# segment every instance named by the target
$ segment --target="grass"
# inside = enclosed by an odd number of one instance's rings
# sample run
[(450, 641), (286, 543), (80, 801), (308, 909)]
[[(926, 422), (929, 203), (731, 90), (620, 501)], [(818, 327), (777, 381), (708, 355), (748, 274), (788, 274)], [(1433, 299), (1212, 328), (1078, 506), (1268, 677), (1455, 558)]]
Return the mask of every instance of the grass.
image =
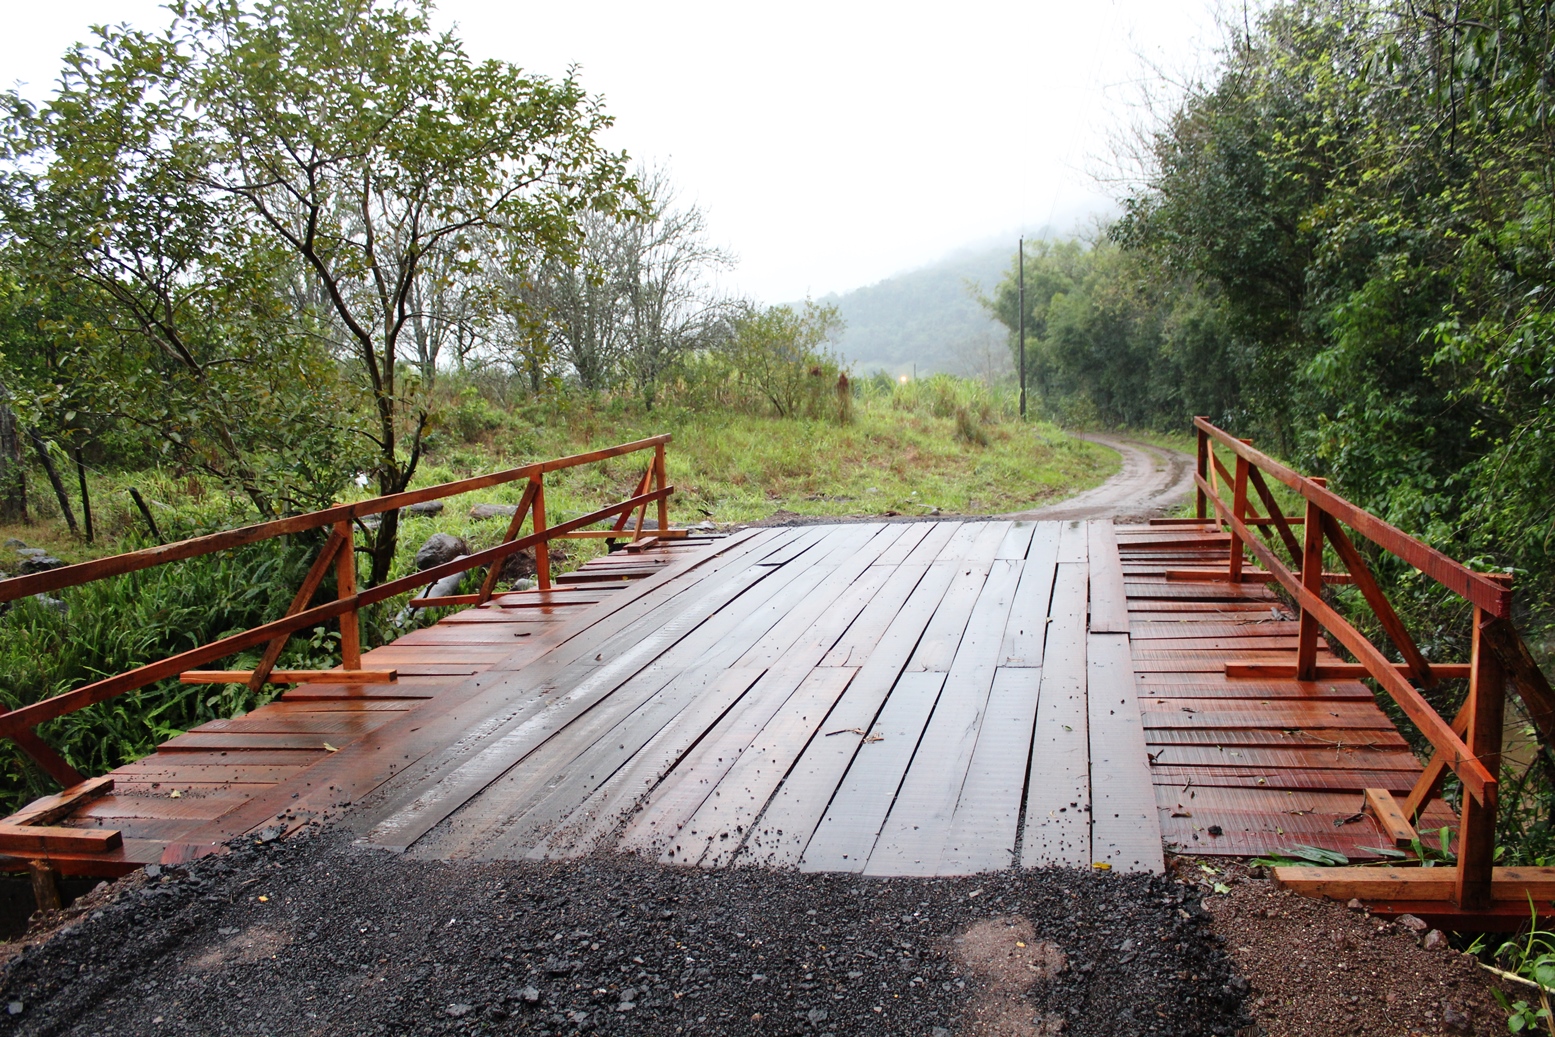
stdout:
[[(1013, 421), (1008, 402), (977, 384), (936, 377), (905, 387), (876, 387), (853, 402), (851, 423), (775, 418), (728, 409), (663, 406), (650, 413), (621, 400), (556, 400), (504, 408), (465, 393), (432, 437), (413, 485), (420, 487), (668, 432), (675, 436), (666, 453), (673, 523), (736, 525), (778, 518), (1001, 513), (1037, 506), (1095, 485), (1117, 470), (1117, 455), (1046, 424)], [(299, 535), (60, 591), (61, 607), (31, 598), (0, 614), (0, 704), (12, 709), (273, 619), (283, 612), (316, 548), (315, 540)], [(32, 478), (33, 523), (0, 527), (0, 542), (11, 536), (71, 562), (145, 546), (152, 542), (127, 490), (133, 486), (147, 498), (164, 537), (174, 539), (256, 521), (244, 498), (184, 471), (149, 469), (129, 472), (93, 471), (90, 482), (97, 539), (92, 545), (70, 536), (42, 475)], [(255, 694), (242, 685), (192, 686), (166, 681), (52, 721), (38, 731), (83, 773), (100, 773), (152, 751), (159, 742), (202, 722), (251, 710), (280, 690), (270, 686)], [(631, 495), (651, 454), (642, 453), (547, 475), (547, 510), (553, 524)], [(448, 499), (440, 516), (403, 515), (394, 575), (412, 571), (414, 551), (435, 531), (460, 535), (476, 550), (498, 542), (506, 520), (473, 520), (468, 513), (474, 503), (517, 503), (524, 486), (516, 483)], [(0, 740), (0, 812), (9, 812), (54, 786), (11, 742)], [(299, 633), (288, 646), (281, 668), (321, 668), (337, 662), (334, 626)], [(406, 629), (394, 623), (405, 599), (396, 599), (363, 613), (364, 640), (369, 646), (391, 640)], [(605, 550), (601, 541), (570, 541), (564, 571)], [(243, 670), (258, 661), (255, 650), (222, 665)], [(436, 620), (440, 609), (417, 614), (413, 626)]]

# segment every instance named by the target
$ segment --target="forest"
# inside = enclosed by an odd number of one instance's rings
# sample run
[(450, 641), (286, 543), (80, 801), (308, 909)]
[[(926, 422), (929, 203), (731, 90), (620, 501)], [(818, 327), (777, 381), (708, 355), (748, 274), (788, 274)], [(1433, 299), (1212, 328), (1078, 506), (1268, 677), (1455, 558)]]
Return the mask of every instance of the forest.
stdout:
[[(1555, 593), (1555, 521), (1546, 478), (1555, 459), (1555, 211), (1555, 13), (1548, 4), (1495, 0), (1455, 4), (1289, 0), (1231, 34), (1214, 76), (1192, 88), (1146, 142), (1142, 173), (1120, 219), (1090, 239), (1038, 243), (1025, 262), (1032, 393), (1050, 415), (1072, 421), (1180, 431), (1199, 413), (1343, 487), (1341, 492), (1455, 555), (1518, 573), (1519, 596), (1539, 626)], [(1008, 327), (1017, 325), (1014, 265), (989, 304)]]

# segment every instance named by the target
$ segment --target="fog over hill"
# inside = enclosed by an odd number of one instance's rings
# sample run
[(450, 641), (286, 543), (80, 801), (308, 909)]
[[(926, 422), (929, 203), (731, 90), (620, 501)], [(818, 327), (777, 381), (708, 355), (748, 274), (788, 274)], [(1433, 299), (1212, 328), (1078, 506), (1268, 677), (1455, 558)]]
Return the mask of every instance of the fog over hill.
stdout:
[(893, 375), (911, 374), (915, 363), (918, 374), (945, 372), (968, 375), (1001, 374), (1011, 369), (1006, 330), (978, 303), (977, 293), (988, 293), (1014, 264), (1014, 242), (964, 249), (926, 267), (901, 273), (866, 287), (821, 298), (817, 301), (836, 305), (847, 326), (836, 345), (857, 374), (866, 375), (882, 369)]

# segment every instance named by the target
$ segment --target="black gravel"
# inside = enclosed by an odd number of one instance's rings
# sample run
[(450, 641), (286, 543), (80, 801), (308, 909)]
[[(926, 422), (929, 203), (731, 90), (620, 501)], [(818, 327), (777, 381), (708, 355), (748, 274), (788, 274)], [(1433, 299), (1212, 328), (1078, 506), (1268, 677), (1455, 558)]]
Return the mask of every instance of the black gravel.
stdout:
[[(1171, 879), (1044, 870), (954, 879), (869, 879), (745, 868), (715, 872), (669, 868), (616, 856), (561, 863), (435, 863), (356, 848), (339, 832), (280, 842), (239, 844), (231, 853), (153, 875), (138, 874), (83, 900), (51, 937), (34, 941), (5, 965), (0, 994), (0, 1033), (37, 1034), (636, 1034), (1232, 1034), (1243, 1025), (1243, 982), (1234, 976), (1193, 890)], [(1013, 994), (958, 958), (956, 936), (981, 922), (994, 931), (1011, 916), (1024, 916), (1036, 938), (1056, 945), (1066, 960), (1055, 974)], [(989, 996), (1015, 998), (1016, 1012), (991, 1021), (979, 1013)]]

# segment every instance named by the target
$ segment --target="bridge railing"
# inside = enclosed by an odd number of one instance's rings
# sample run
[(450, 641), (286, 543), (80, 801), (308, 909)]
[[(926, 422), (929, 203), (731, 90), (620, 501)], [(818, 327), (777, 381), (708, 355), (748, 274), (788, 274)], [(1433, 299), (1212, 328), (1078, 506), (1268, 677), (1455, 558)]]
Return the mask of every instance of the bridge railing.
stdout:
[[(672, 438), (668, 434), (406, 492), (378, 497), (0, 581), (0, 603), (299, 533), (328, 528), (329, 532), (285, 614), (280, 618), (135, 669), (95, 681), (8, 712), (0, 706), (0, 737), (10, 738), (47, 773), (67, 789), (82, 784), (84, 777), (36, 733), (37, 725), (158, 681), (180, 676), (186, 683), (246, 683), (257, 691), (264, 683), (388, 683), (398, 679), (394, 670), (362, 670), (359, 613), (362, 608), (482, 566), (490, 567), (478, 594), (412, 599), (411, 605), (424, 607), (481, 603), (492, 598), (505, 558), (534, 547), (539, 590), (551, 589), (548, 543), (557, 539), (602, 538), (642, 539), (649, 505), (657, 510), (656, 538), (684, 537), (687, 531), (669, 528), (667, 501), (675, 489), (666, 482), (665, 446)], [(521, 500), (500, 543), (492, 547), (365, 589), (357, 589), (355, 534), (365, 518), (427, 502), (514, 482), (525, 482)], [(545, 474), (641, 452), (650, 454), (633, 496), (563, 522), (547, 522)], [(274, 668), (292, 633), (331, 621), (339, 623), (342, 665), (336, 670), (278, 671)], [(251, 671), (203, 671), (194, 669), (264, 644), (260, 663)], [(336, 596), (332, 601), (311, 605), (330, 569), (336, 573)], [(587, 528), (614, 518), (609, 529)], [(527, 519), (532, 532), (519, 535)]]
[[(1282, 677), (1308, 681), (1369, 677), (1384, 689), (1435, 750), (1418, 783), (1401, 805), (1385, 790), (1366, 790), (1367, 808), (1400, 845), (1408, 843), (1413, 823), (1450, 770), (1463, 786), (1452, 900), (1462, 909), (1485, 909), (1491, 904), (1500, 756), (1506, 689), (1510, 678), (1548, 742), (1555, 736), (1555, 697), (1510, 623), (1511, 577), (1474, 571), (1328, 490), (1325, 479), (1305, 477), (1200, 417), (1194, 420), (1197, 436), (1196, 515), (1217, 522), (1231, 537), (1226, 570), (1168, 570), (1168, 579), (1279, 583), (1300, 609), (1296, 651), (1288, 664), (1227, 664), (1228, 677)], [(1383, 592), (1350, 533), (1405, 561), (1473, 606), (1472, 639), (1468, 662), (1428, 661)], [(1323, 598), (1325, 585), (1343, 583), (1358, 588), (1400, 658), (1396, 663)], [(1468, 696), (1455, 718), (1448, 722), (1420, 693), (1447, 678), (1468, 678)], [(1358, 661), (1349, 665), (1319, 662), (1319, 630), (1326, 631)], [(1302, 515), (1285, 515), (1271, 487), (1271, 480), (1295, 492), (1302, 501)], [(1325, 547), (1332, 548), (1344, 571), (1324, 572)], [(1343, 877), (1330, 873), (1326, 889), (1335, 896)], [(1229, 469), (1216, 448), (1229, 452), (1233, 460)], [(1437, 888), (1445, 876), (1440, 868), (1432, 878)], [(1408, 899), (1407, 881), (1394, 894)], [(1247, 565), (1248, 552), (1263, 568)]]

